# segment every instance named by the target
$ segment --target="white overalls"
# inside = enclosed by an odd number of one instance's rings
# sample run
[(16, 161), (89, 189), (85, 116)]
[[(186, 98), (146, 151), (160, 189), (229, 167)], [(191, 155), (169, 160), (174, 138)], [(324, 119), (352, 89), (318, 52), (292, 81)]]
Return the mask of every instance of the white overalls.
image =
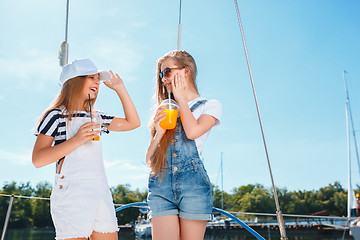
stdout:
[[(104, 233), (114, 232), (118, 231), (117, 221), (112, 198), (105, 173), (104, 165), (102, 155), (101, 137), (99, 141), (89, 141), (76, 149), (66, 156), (60, 173), (55, 175), (55, 180), (51, 196), (51, 213), (56, 231), (56, 239), (61, 239), (85, 237), (89, 237), (93, 231)], [(66, 139), (69, 139), (76, 134), (80, 126), (85, 123), (83, 118), (79, 117), (74, 117), (71, 122), (67, 122), (66, 131)]]

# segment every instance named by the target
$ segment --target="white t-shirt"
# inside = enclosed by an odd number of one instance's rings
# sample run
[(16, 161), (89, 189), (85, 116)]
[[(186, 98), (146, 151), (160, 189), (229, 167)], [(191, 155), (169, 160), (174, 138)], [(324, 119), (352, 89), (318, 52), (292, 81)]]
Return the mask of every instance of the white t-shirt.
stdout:
[[(207, 100), (208, 101), (204, 103), (206, 104), (202, 104), (196, 108), (193, 112), (195, 119), (197, 119), (203, 114), (211, 115), (212, 116), (216, 118), (215, 126), (219, 125), (220, 123), (222, 112), (222, 107), (221, 103), (217, 100)], [(200, 157), (201, 158), (202, 151), (203, 145), (209, 134), (211, 130), (211, 129), (205, 133), (201, 136), (195, 139), (196, 146)], [(199, 98), (193, 99), (194, 100), (188, 102), (189, 108), (190, 108), (197, 102), (201, 100), (206, 100), (205, 98), (201, 97), (197, 97)]]

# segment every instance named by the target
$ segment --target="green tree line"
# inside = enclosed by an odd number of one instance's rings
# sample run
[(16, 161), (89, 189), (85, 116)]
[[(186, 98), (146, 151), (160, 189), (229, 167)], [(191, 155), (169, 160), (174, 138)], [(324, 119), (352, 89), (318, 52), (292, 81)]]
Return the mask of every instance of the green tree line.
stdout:
[[(278, 197), (282, 213), (307, 215), (321, 212), (327, 215), (346, 216), (347, 192), (338, 181), (316, 190), (289, 191), (285, 188), (277, 189)], [(214, 207), (221, 208), (228, 211), (241, 212), (268, 213), (274, 213), (276, 212), (273, 194), (271, 188), (267, 188), (260, 184), (250, 184), (235, 188), (229, 193), (221, 191), (218, 186), (213, 186)], [(39, 200), (19, 198), (14, 198), (14, 201), (10, 217), (9, 228), (46, 227), (53, 227), (50, 212), (50, 204), (48, 200)], [(40, 182), (33, 188), (30, 183), (20, 183), (12, 182), (5, 183), (0, 191), (1, 194), (31, 196), (49, 198), (51, 193), (51, 184), (47, 182)], [(123, 204), (146, 201), (147, 192), (142, 192), (138, 190), (130, 190), (131, 185), (120, 185), (111, 188), (115, 204)], [(139, 210), (136, 208), (130, 208), (117, 213), (118, 223), (123, 224), (133, 222), (139, 215)], [(9, 197), (0, 196), (0, 226), (3, 227), (4, 222), (10, 199)]]

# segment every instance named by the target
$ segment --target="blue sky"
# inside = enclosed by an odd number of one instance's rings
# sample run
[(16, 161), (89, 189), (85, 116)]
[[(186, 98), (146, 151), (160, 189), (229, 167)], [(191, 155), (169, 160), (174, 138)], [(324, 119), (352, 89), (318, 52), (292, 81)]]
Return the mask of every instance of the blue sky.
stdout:
[[(356, 0), (285, 1), (249, 0), (238, 2), (260, 107), (275, 184), (279, 187), (291, 190), (312, 190), (339, 181), (346, 189), (347, 181), (345, 95), (342, 71), (346, 70), (355, 123), (359, 124), (360, 56), (360, 2)], [(69, 60), (80, 58), (91, 58), (100, 69), (113, 70), (121, 76), (138, 110), (143, 126), (130, 132), (114, 133), (102, 137), (105, 162), (110, 186), (121, 184), (130, 184), (132, 189), (146, 190), (149, 169), (145, 166), (145, 154), (149, 141), (148, 123), (151, 112), (156, 60), (165, 53), (176, 48), (179, 1), (160, 0), (154, 1), (100, 1), (70, 0), (69, 31)], [(220, 185), (219, 169), (221, 152), (223, 152), (224, 170), (224, 190), (229, 192), (236, 186), (259, 183), (270, 188), (271, 184), (250, 82), (234, 2), (230, 1), (182, 1), (182, 48), (193, 54), (198, 66), (198, 86), (202, 97), (221, 100), (223, 107), (223, 118), (220, 126), (213, 129), (204, 147), (203, 154), (205, 164), (211, 180), (215, 185)], [(66, 0), (26, 0), (10, 1), (5, 0), (1, 2), (0, 18), (2, 33), (0, 39), (0, 107), (2, 111), (0, 123), (3, 128), (3, 136), (0, 141), (0, 185), (10, 181), (25, 182), (29, 181), (34, 185), (41, 181), (53, 182), (54, 164), (37, 170), (31, 163), (31, 153), (35, 138), (31, 131), (38, 117), (50, 103), (60, 89), (58, 79), (61, 71), (57, 58), (59, 46), (64, 39)], [(121, 107), (114, 92), (102, 85), (96, 108), (108, 113), (123, 116)], [(360, 183), (360, 178), (354, 174), (353, 182)]]

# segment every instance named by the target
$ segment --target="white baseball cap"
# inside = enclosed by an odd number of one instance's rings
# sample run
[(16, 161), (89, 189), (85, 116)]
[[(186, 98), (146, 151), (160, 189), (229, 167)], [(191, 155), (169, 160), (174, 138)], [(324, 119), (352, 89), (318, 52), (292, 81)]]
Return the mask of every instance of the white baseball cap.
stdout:
[(68, 80), (78, 76), (84, 76), (91, 75), (99, 73), (100, 80), (108, 80), (111, 78), (111, 74), (107, 71), (102, 70), (98, 70), (94, 63), (89, 59), (78, 59), (64, 66), (60, 77), (60, 84), (61, 86)]

